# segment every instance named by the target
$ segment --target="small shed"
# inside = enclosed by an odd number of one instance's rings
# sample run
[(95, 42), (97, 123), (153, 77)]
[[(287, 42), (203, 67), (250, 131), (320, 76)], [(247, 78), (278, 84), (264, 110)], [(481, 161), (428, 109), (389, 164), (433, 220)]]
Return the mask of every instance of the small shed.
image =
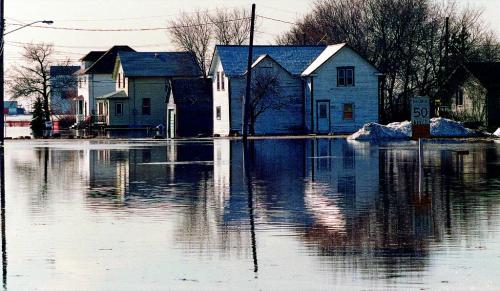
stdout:
[(210, 79), (198, 78), (200, 79), (174, 79), (169, 82), (169, 88), (167, 104), (167, 120), (166, 124), (167, 128), (167, 138), (205, 136), (210, 136), (213, 130), (212, 83)]

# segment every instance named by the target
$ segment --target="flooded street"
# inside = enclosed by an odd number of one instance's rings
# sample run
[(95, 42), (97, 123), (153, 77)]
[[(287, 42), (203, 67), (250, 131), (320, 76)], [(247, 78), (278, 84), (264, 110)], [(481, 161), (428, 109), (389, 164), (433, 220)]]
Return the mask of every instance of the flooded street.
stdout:
[(7, 290), (384, 290), (412, 289), (417, 290), (499, 290), (500, 279), (500, 144), (444, 142), (425, 145), (423, 191), (418, 192), (418, 155), (416, 142), (407, 142), (378, 145), (335, 139), (284, 139), (251, 141), (246, 155), (241, 142), (218, 139), (202, 141), (7, 141), (5, 148), (5, 222), (3, 229), (3, 287)]

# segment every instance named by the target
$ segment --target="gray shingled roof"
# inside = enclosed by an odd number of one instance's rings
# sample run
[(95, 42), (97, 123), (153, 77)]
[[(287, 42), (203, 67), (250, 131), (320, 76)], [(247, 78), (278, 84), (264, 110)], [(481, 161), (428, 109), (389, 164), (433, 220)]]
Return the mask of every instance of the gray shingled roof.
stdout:
[(201, 70), (193, 54), (186, 52), (119, 52), (119, 58), (124, 71), (124, 75), (128, 77), (199, 77), (203, 75)]
[[(253, 62), (262, 55), (268, 55), (282, 66), (293, 75), (299, 75), (322, 53), (326, 46), (322, 45), (320, 46), (255, 46), (253, 52)], [(240, 76), (245, 74), (247, 68), (248, 46), (234, 46), (218, 45), (216, 48), (216, 53), (220, 58), (226, 75), (230, 77)]]

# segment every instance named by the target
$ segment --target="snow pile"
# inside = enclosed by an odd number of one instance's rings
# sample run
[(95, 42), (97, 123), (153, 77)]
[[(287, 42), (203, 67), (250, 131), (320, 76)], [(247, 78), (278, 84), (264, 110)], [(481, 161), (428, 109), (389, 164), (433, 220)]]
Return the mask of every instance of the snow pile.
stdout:
[(493, 136), (498, 137), (500, 137), (500, 128), (498, 128), (493, 134)]
[(357, 132), (348, 137), (348, 139), (353, 140), (368, 141), (387, 140), (404, 139), (408, 139), (411, 134), (411, 123), (407, 121), (399, 123), (400, 122), (391, 123), (386, 126), (376, 123), (369, 123), (365, 125)]
[(470, 129), (464, 127), (462, 123), (455, 121), (443, 118), (431, 118), (431, 136), (442, 137), (470, 137), (476, 135), (474, 131)]
[[(351, 140), (368, 141), (391, 140), (398, 140), (411, 138), (412, 133), (411, 122), (407, 121), (402, 122), (395, 122), (387, 125), (383, 125), (376, 123), (370, 123), (366, 124), (357, 132), (347, 138)], [(470, 137), (476, 135), (474, 131), (466, 128), (459, 122), (443, 118), (433, 118), (431, 121), (431, 136), (442, 137)], [(500, 128), (498, 131), (500, 137)]]

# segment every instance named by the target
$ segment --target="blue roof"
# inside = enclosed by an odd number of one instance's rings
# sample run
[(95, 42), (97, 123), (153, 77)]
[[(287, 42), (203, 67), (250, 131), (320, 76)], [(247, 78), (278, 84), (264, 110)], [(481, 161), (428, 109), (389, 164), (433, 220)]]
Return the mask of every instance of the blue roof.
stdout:
[(203, 75), (201, 70), (193, 54), (186, 52), (119, 52), (119, 58), (123, 68), (125, 76), (130, 77), (199, 77)]
[[(277, 45), (273, 46), (254, 46), (252, 63), (254, 62), (261, 56), (267, 54), (289, 72), (293, 75), (300, 75), (323, 51), (327, 47), (323, 45), (319, 46), (280, 46)], [(244, 75), (247, 69), (248, 46), (234, 46), (218, 45), (216, 48), (216, 53), (219, 56), (223, 66), (225, 75), (232, 77)]]

